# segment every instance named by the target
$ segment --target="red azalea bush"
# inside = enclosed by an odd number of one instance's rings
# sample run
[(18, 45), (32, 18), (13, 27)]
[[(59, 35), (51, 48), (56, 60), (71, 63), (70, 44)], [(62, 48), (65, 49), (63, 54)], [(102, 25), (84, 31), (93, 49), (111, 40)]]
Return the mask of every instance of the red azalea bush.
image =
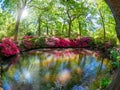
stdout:
[(0, 52), (2, 56), (7, 57), (14, 55), (19, 53), (19, 50), (13, 41), (7, 38), (3, 38), (5, 39), (2, 39), (2, 43), (0, 45)]

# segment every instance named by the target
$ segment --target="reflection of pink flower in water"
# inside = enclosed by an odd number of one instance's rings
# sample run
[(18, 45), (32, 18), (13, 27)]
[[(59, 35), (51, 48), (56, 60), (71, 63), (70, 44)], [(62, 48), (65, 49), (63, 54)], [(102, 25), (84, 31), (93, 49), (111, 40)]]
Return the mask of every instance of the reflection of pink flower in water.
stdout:
[(95, 56), (99, 57), (100, 56), (100, 52), (98, 51), (96, 51), (95, 54)]
[(71, 74), (69, 70), (67, 69), (66, 69), (62, 71), (58, 74), (57, 79), (61, 84), (63, 84), (67, 81), (70, 80), (71, 76)]
[(61, 56), (63, 54), (60, 52), (55, 52), (54, 56), (55, 55), (57, 57)]
[(64, 50), (63, 55), (68, 56), (68, 57), (72, 55), (71, 51), (65, 51)]
[(19, 54), (15, 56), (13, 61), (10, 63), (13, 65), (17, 63), (20, 59), (20, 55)]
[(63, 50), (65, 51), (54, 51), (54, 56), (58, 57), (63, 56), (68, 56), (68, 57), (74, 54), (72, 51), (68, 50)]

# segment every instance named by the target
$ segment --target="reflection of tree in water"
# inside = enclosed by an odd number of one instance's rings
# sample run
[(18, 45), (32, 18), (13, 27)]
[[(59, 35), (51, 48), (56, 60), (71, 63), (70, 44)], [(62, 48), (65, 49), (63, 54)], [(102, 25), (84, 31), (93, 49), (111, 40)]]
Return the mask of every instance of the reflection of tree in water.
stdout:
[[(31, 88), (31, 90), (50, 90), (55, 89), (69, 90), (76, 85), (80, 84), (79, 85), (83, 83), (83, 79), (87, 76), (86, 81), (95, 73), (94, 70), (95, 70), (97, 66), (94, 66), (94, 64), (98, 65), (99, 63), (93, 56), (89, 56), (77, 53), (70, 52), (69, 54), (68, 50), (66, 55), (66, 53), (62, 53), (65, 51), (63, 50), (61, 54), (61, 51), (58, 51), (59, 54), (56, 54), (60, 56), (58, 56), (57, 57), (55, 53), (46, 52), (40, 53), (37, 50), (37, 54), (36, 52), (31, 54), (27, 53), (22, 54), (20, 59), (16, 64), (12, 65), (11, 63), (11, 67), (9, 64), (9, 69), (6, 69), (3, 75), (5, 77), (3, 78), (2, 79), (3, 83), (3, 87), (6, 87), (6, 84), (8, 88), (12, 88), (14, 90), (18, 90), (16, 89), (23, 90), (30, 90), (29, 88)], [(94, 71), (93, 72), (92, 74), (90, 71)], [(92, 70), (89, 69), (93, 68), (92, 69)], [(7, 90), (6, 88), (5, 90)]]

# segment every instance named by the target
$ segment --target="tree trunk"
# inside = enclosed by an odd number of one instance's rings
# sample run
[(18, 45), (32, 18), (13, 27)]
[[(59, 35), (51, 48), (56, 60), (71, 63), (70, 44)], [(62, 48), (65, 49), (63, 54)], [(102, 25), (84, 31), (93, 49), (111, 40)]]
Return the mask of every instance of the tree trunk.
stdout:
[(103, 15), (102, 14), (101, 10), (99, 8), (99, 12), (102, 22), (103, 31), (104, 39), (104, 43), (106, 39), (106, 31), (105, 24), (105, 20), (103, 19), (105, 19)]
[(79, 27), (79, 34), (81, 38), (82, 34), (82, 31), (81, 28), (82, 30), (81, 25), (80, 21), (78, 21)]
[[(109, 6), (113, 14), (116, 24), (116, 30), (117, 36), (120, 42), (120, 0), (105, 0), (106, 2)], [(112, 83), (105, 89), (108, 90), (120, 90), (120, 66), (118, 69), (118, 71), (117, 71)]]
[(71, 28), (72, 22), (70, 20), (69, 24), (68, 33), (68, 37), (72, 36), (71, 35)]
[(116, 73), (112, 82), (106, 89), (107, 90), (120, 90), (120, 68), (119, 66), (117, 73)]
[(111, 10), (113, 14), (116, 24), (116, 30), (117, 36), (120, 42), (120, 0), (105, 0), (106, 4), (107, 3)]
[(52, 29), (50, 35), (53, 36), (53, 31)]
[(61, 29), (63, 35), (64, 32), (65, 24), (62, 25), (62, 31)]
[(41, 16), (39, 14), (38, 19), (38, 36), (42, 35), (41, 34)]
[(48, 36), (49, 33), (48, 24), (46, 24), (47, 34)]
[[(17, 7), (19, 8), (18, 13), (17, 19), (15, 27), (15, 33), (14, 40), (17, 41), (19, 29), (20, 20), (24, 9), (25, 9), (27, 2), (27, 0), (26, 0), (22, 3), (24, 4), (20, 6), (22, 7)], [(19, 4), (20, 4), (20, 3), (19, 2)]]
[(116, 30), (117, 36), (120, 42), (120, 22), (117, 26), (116, 24)]
[(21, 8), (18, 12), (17, 21), (16, 22), (15, 29), (15, 33), (14, 40), (17, 41), (19, 29), (20, 20), (22, 15), (23, 11)]

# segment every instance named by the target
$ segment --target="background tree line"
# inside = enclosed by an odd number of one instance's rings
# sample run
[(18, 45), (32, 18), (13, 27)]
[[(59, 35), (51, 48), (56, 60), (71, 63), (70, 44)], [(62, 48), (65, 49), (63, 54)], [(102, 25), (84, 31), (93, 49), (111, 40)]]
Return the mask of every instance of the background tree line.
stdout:
[[(95, 38), (99, 38), (102, 40), (104, 40), (110, 38), (116, 38), (115, 26), (115, 22), (113, 17), (109, 8), (104, 1), (105, 0), (69, 0), (71, 1), (63, 0), (2, 0), (0, 6), (1, 4), (0, 13), (0, 38), (7, 36), (8, 37), (14, 36), (16, 41), (20, 36), (26, 35), (28, 33), (35, 35), (41, 36), (45, 35), (50, 36), (56, 35), (54, 36), (68, 37), (87, 36), (93, 37)], [(29, 14), (25, 17), (24, 18), (25, 13), (26, 12)]]

